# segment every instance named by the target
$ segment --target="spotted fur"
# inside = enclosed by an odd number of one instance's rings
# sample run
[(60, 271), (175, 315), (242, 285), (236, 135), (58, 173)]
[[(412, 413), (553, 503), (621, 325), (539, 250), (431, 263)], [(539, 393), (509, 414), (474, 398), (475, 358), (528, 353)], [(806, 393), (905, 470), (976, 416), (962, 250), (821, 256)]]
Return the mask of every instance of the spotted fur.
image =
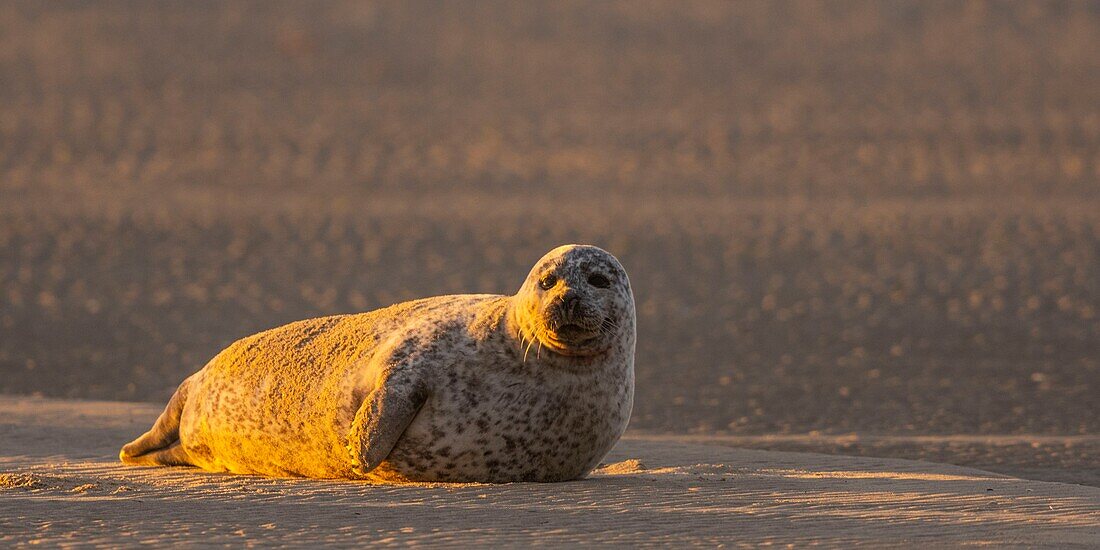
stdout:
[(627, 275), (615, 257), (597, 247), (570, 245), (557, 248), (538, 261), (515, 296), (463, 295), (426, 298), (366, 313), (305, 320), (247, 337), (229, 346), (183, 384), (151, 430), (122, 449), (121, 460), (139, 465), (188, 464), (210, 470), (277, 476), (426, 481), (561, 481), (583, 477), (605, 456), (626, 428), (633, 403), (635, 331), (634, 300)]

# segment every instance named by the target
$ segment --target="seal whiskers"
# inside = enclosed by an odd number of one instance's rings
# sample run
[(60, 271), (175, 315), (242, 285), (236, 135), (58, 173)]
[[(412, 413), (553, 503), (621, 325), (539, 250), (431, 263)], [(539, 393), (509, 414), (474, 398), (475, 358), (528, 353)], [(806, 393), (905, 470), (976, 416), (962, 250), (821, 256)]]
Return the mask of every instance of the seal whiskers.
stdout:
[(526, 363), (528, 353), (530, 348), (534, 343), (537, 338), (532, 338), (530, 342), (528, 343), (524, 352), (523, 359), (522, 363)]

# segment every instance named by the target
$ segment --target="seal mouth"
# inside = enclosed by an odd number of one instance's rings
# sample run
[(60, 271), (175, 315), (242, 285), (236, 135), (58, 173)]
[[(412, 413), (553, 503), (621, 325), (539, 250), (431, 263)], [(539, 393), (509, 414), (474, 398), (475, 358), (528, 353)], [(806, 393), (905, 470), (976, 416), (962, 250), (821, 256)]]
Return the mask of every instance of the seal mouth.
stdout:
[(585, 347), (597, 339), (599, 335), (598, 331), (595, 331), (574, 323), (566, 323), (553, 330), (548, 330), (546, 335), (548, 340), (556, 347), (565, 349)]
[(574, 323), (567, 323), (560, 326), (553, 332), (564, 339), (573, 339), (579, 336), (591, 334), (592, 332), (579, 325)]

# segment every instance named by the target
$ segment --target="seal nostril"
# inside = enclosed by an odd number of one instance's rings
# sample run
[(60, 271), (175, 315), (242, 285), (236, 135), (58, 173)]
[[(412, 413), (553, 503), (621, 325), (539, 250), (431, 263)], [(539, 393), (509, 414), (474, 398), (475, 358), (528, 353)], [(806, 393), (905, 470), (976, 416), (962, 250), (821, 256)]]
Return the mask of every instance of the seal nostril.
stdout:
[(572, 316), (579, 302), (579, 297), (574, 294), (568, 294), (563, 297), (563, 310), (566, 315)]

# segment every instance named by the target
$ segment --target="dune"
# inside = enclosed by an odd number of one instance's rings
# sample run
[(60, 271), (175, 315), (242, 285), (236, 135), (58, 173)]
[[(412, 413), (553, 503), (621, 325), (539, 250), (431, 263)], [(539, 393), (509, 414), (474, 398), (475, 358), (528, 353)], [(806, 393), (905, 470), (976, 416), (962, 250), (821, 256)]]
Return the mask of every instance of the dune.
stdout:
[(430, 484), (378, 485), (361, 482), (279, 479), (206, 473), (186, 468), (125, 467), (116, 460), (118, 446), (147, 427), (161, 408), (154, 404), (59, 400), (9, 396), (0, 398), (0, 546), (37, 543), (122, 545), (157, 544), (328, 544), (339, 545), (429, 543), (461, 545), (688, 544), (823, 544), (851, 546), (942, 545), (1088, 546), (1100, 541), (1100, 488), (1021, 479), (970, 468), (919, 461), (738, 449), (698, 438), (628, 434), (597, 471), (585, 480), (558, 484)]

